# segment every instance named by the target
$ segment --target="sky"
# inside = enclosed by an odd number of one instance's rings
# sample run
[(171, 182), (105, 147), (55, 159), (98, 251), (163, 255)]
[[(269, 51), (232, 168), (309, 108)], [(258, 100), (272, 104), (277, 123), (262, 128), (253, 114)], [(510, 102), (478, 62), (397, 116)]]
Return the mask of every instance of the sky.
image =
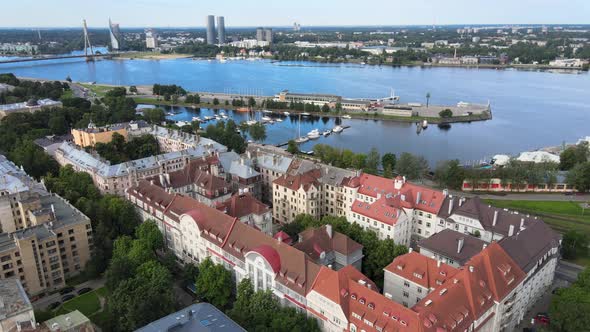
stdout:
[(83, 18), (93, 27), (106, 27), (109, 16), (124, 27), (204, 27), (207, 14), (225, 16), (226, 27), (263, 26), (291, 26), (295, 21), (304, 26), (412, 25), (485, 24), (590, 24), (590, 0), (362, 0), (174, 0), (1, 0), (0, 11), (2, 11), (0, 27), (65, 27), (80, 26)]

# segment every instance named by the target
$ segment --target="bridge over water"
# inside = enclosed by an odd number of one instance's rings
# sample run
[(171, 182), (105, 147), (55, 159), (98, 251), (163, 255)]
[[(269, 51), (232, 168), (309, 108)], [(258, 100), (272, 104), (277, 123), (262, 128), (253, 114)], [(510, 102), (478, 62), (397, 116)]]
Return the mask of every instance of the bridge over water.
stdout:
[(119, 56), (121, 54), (115, 53), (106, 53), (108, 54), (80, 55), (75, 55), (53, 56), (38, 57), (28, 58), (21, 58), (5, 60), (0, 61), (0, 64), (11, 63), (29, 62), (38, 61), (56, 60), (65, 59), (86, 58), (87, 61), (92, 61), (96, 58), (107, 58)]

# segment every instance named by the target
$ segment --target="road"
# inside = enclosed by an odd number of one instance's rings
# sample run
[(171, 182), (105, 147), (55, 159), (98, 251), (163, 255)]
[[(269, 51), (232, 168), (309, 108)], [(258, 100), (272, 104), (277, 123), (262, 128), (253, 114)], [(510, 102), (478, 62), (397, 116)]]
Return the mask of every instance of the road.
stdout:
[(577, 280), (578, 274), (584, 269), (581, 266), (567, 262), (562, 260), (557, 267), (555, 276), (556, 278), (567, 282), (572, 283)]
[[(62, 295), (57, 292), (57, 293), (44, 297), (32, 303), (35, 310), (45, 310), (51, 303), (56, 302), (61, 302)], [(93, 290), (99, 288), (103, 287), (107, 279), (101, 278), (103, 279), (99, 279), (91, 280), (87, 281), (75, 286), (75, 290), (71, 293), (75, 295), (77, 291), (83, 288), (88, 287), (92, 288)]]

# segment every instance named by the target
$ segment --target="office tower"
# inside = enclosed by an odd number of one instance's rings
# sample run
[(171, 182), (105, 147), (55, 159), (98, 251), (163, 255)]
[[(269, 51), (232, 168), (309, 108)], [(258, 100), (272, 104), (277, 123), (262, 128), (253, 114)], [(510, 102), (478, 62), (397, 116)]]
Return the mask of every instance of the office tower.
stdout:
[(264, 29), (264, 36), (265, 34), (264, 40), (270, 42), (268, 43), (272, 43), (273, 41), (272, 28), (268, 28)]
[(215, 26), (215, 16), (211, 15), (208, 15), (207, 17), (206, 38), (207, 44), (215, 44), (216, 39)]
[(117, 23), (112, 23), (110, 17), (109, 19), (109, 30), (112, 50), (119, 50), (123, 48), (123, 40), (119, 24)]
[(260, 42), (265, 40), (264, 29), (261, 27), (260, 27), (256, 29), (256, 40)]
[(226, 43), (225, 36), (225, 32), (224, 17), (222, 16), (218, 16), (217, 18), (217, 22), (218, 40), (219, 44), (224, 44)]
[(146, 48), (150, 49), (154, 49), (158, 48), (158, 37), (157, 32), (153, 29), (146, 29), (145, 31), (146, 37), (145, 42), (146, 40)]

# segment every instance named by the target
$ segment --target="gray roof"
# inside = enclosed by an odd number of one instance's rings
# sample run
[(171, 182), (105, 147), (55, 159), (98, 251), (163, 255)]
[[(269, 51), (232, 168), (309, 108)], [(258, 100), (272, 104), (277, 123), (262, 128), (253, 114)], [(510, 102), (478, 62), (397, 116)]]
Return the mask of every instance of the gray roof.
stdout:
[(252, 160), (243, 157), (232, 151), (228, 151), (230, 152), (219, 153), (218, 158), (224, 170), (231, 175), (235, 175), (241, 178), (246, 179), (258, 176), (260, 173), (255, 170), (252, 165)]
[(257, 163), (258, 167), (271, 170), (282, 174), (286, 173), (293, 160), (293, 158), (285, 156), (272, 154), (260, 153), (257, 157)]
[(499, 244), (518, 265), (523, 271), (528, 272), (533, 269), (543, 256), (548, 253), (554, 248), (559, 248), (561, 238), (559, 234), (554, 231), (542, 221), (539, 220), (510, 237), (506, 237), (500, 240)]
[(184, 309), (164, 317), (136, 330), (136, 332), (216, 332), (220, 331), (235, 332), (243, 332), (245, 330), (223, 313), (212, 305), (208, 303), (198, 303), (190, 306)]
[(32, 108), (43, 107), (57, 107), (63, 104), (59, 101), (54, 101), (50, 99), (41, 99), (37, 100), (37, 104), (32, 107), (27, 105), (27, 102), (25, 102), (10, 104), (0, 105), (0, 111), (9, 112), (16, 112)]
[(17, 166), (3, 155), (0, 155), (0, 191), (5, 191), (11, 194), (32, 190), (32, 191), (45, 193), (46, 191), (45, 187), (40, 183), (31, 178), (26, 172)]
[(0, 300), (3, 305), (0, 306), (0, 321), (20, 314), (34, 309), (33, 308), (19, 280), (15, 278), (11, 278), (9, 279), (0, 279)]
[(332, 166), (322, 165), (321, 169), (322, 171), (322, 175), (320, 178), (321, 183), (330, 185), (334, 186), (338, 186), (342, 184), (342, 183), (345, 178), (352, 177), (356, 175), (355, 171), (348, 170)]
[[(427, 238), (423, 239), (418, 242), (418, 246), (453, 260), (459, 264), (462, 265), (472, 257), (482, 251), (486, 242), (475, 237), (449, 229), (445, 229)], [(460, 251), (458, 249), (459, 239), (463, 239), (463, 245)]]

